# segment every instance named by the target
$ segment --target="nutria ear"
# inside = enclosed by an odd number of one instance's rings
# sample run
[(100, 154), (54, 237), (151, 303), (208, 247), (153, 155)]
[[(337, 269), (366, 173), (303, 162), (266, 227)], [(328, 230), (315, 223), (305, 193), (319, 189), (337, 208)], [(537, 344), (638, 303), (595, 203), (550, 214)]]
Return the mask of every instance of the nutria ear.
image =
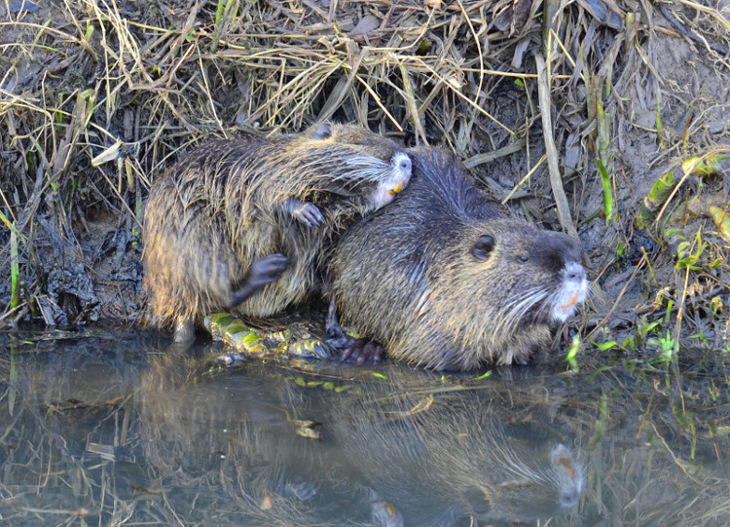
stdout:
[(328, 122), (324, 122), (320, 127), (316, 129), (312, 135), (312, 138), (316, 140), (323, 140), (331, 137), (332, 133), (332, 123)]
[(494, 238), (490, 235), (481, 235), (475, 243), (472, 248), (472, 253), (474, 257), (480, 260), (486, 260), (493, 249), (495, 244)]

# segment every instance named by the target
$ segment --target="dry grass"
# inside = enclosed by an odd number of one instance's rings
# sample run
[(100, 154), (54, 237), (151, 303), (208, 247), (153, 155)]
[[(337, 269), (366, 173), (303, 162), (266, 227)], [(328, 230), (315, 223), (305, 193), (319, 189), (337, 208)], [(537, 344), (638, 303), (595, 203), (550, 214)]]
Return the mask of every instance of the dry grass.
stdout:
[[(584, 328), (611, 330), (606, 314), (634, 313), (654, 291), (667, 289), (674, 306), (687, 304), (687, 289), (697, 282), (708, 300), (719, 296), (728, 312), (727, 243), (717, 236), (705, 237), (709, 251), (724, 262), (677, 281), (670, 255), (677, 254), (654, 224), (648, 231), (659, 253), (633, 228), (633, 214), (647, 189), (667, 168), (729, 140), (727, 127), (718, 129), (729, 103), (718, 96), (716, 79), (727, 79), (728, 16), (713, 7), (683, 0), (662, 4), (585, 0), (563, 7), (547, 2), (549, 17), (543, 17), (541, 1), (454, 1), (250, 2), (241, 0), (136, 2), (85, 0), (30, 4), (23, 10), (18, 2), (1, 2), (0, 37), (0, 210), (5, 227), (0, 230), (0, 291), (9, 298), (14, 283), (18, 294), (1, 306), (0, 325), (42, 316), (48, 323), (76, 322), (105, 316), (133, 320), (139, 303), (138, 235), (143, 216), (143, 201), (151, 181), (180, 152), (213, 136), (230, 136), (242, 130), (294, 131), (323, 118), (357, 122), (410, 144), (442, 144), (451, 149), (502, 199), (519, 202), (525, 215), (580, 234), (599, 286), (595, 287), (596, 314), (585, 318)], [(657, 283), (638, 289), (630, 300), (610, 285), (629, 255), (643, 252), (646, 264), (666, 270)], [(675, 71), (663, 70), (668, 46), (683, 48), (700, 67), (687, 66), (688, 84)], [(539, 99), (535, 60), (530, 55), (546, 57), (543, 99)], [(701, 193), (696, 186), (678, 193), (672, 208)], [(549, 102), (551, 125), (539, 113)], [(716, 323), (712, 332), (719, 344), (722, 332)], [(660, 318), (667, 304), (653, 310)], [(497, 148), (499, 157), (484, 156)], [(696, 72), (710, 75), (701, 82)]]

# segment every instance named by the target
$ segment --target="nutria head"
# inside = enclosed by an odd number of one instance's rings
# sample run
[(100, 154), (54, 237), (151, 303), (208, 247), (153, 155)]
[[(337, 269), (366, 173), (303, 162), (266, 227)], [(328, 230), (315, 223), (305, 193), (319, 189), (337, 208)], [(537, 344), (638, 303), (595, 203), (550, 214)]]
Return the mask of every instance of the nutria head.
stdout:
[[(301, 136), (302, 140), (293, 142), (299, 151), (295, 150), (297, 157), (293, 160), (313, 169), (305, 171), (312, 174), (316, 169), (320, 173), (324, 184), (329, 177), (329, 191), (338, 185), (342, 187), (340, 191), (348, 191), (354, 194), (365, 194), (368, 198), (365, 204), (367, 210), (376, 210), (391, 202), (396, 194), (400, 192), (409, 182), (412, 171), (412, 164), (410, 158), (396, 142), (357, 126), (348, 124), (336, 124), (327, 122), (313, 127)], [(319, 161), (314, 161), (313, 156), (319, 156)], [(374, 188), (365, 190), (369, 185)]]
[(484, 362), (503, 364), (525, 361), (536, 346), (544, 343), (549, 337), (549, 329), (568, 318), (585, 298), (588, 286), (584, 270), (580, 263), (581, 251), (577, 242), (563, 233), (542, 230), (530, 223), (510, 216), (485, 220), (475, 219), (451, 224), (449, 243), (431, 257), (431, 269), (440, 271), (428, 280), (420, 305), (419, 331), (430, 340), (442, 340), (441, 350), (432, 356), (428, 365), (440, 369), (472, 369)]

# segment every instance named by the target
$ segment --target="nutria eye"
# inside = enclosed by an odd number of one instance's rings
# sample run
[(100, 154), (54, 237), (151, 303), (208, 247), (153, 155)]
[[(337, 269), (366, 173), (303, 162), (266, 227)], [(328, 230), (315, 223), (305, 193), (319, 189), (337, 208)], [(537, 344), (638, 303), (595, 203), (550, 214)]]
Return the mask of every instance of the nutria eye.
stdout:
[(397, 169), (402, 171), (406, 171), (410, 173), (412, 169), (412, 162), (409, 156), (402, 152), (397, 152), (391, 160), (392, 166), (397, 167)]
[(495, 242), (494, 238), (490, 235), (482, 235), (475, 243), (472, 248), (472, 253), (474, 257), (480, 260), (486, 260), (491, 252), (494, 248)]
[(525, 263), (529, 261), (529, 256), (523, 254), (523, 255), (518, 256), (518, 261), (521, 263)]

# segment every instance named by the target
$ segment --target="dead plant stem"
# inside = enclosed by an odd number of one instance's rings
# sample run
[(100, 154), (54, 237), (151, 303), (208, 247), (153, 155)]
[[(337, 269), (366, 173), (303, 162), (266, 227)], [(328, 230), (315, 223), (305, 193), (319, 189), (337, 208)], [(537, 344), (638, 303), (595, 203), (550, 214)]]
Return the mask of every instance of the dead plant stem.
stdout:
[(558, 155), (553, 136), (553, 128), (551, 114), (550, 87), (549, 73), (541, 53), (536, 53), (535, 57), (538, 79), (538, 92), (543, 128), (543, 134), (546, 150), (551, 185), (557, 209), (559, 220), (565, 232), (578, 240), (578, 233), (573, 223), (567, 198), (563, 186), (559, 168)]

